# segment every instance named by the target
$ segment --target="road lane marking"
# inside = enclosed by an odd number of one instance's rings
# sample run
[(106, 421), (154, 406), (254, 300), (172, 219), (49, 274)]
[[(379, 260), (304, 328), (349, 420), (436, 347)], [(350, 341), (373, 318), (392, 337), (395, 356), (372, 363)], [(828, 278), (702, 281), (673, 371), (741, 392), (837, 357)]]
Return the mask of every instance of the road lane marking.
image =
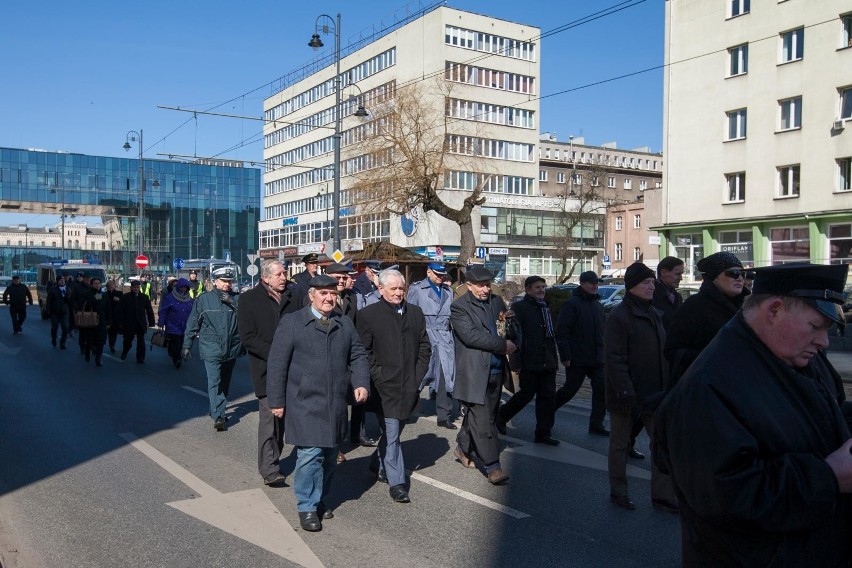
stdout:
[(522, 512), (450, 485), (415, 472), (411, 472), (410, 477), (417, 480), (452, 494), (489, 508), (512, 517), (520, 519), (532, 517), (530, 515)]
[(223, 494), (132, 433), (123, 433), (118, 435), (201, 497), (166, 503), (175, 509), (306, 568), (324, 568), (322, 563), (293, 529), (261, 489), (254, 489)]
[(13, 356), (18, 354), (22, 349), (21, 347), (13, 348), (7, 347), (4, 343), (0, 342), (0, 354), (7, 355), (11, 355)]
[(182, 388), (206, 398), (208, 398), (208, 393), (194, 388), (189, 386), (183, 385)]

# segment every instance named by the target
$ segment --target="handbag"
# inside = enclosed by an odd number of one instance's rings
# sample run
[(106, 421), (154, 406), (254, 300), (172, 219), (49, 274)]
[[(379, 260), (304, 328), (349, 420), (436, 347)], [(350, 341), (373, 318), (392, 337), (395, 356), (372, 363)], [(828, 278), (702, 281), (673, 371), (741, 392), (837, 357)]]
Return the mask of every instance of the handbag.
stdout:
[(153, 333), (150, 340), (151, 346), (163, 347), (167, 347), (168, 340), (164, 332), (159, 330)]
[(76, 328), (85, 329), (98, 327), (99, 323), (99, 316), (97, 312), (93, 311), (87, 311), (86, 308), (85, 303), (81, 311), (74, 313), (74, 320)]

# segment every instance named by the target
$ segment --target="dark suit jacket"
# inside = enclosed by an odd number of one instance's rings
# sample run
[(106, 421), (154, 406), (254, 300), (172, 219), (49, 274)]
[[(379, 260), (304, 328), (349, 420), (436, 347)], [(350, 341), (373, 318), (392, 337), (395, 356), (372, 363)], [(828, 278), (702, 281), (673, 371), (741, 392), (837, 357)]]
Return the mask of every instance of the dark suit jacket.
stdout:
[(364, 308), (359, 312), (357, 329), (369, 359), (371, 379), (373, 386), (370, 407), (378, 410), (380, 405), (384, 417), (404, 420), (409, 417), (419, 401), (419, 385), (426, 373), (431, 355), (431, 345), (426, 330), (425, 319), (420, 307), (403, 302), (404, 314), (398, 315), (396, 307), (383, 300)]
[(680, 294), (675, 291), (674, 296), (675, 300), (673, 304), (668, 300), (667, 293), (667, 287), (659, 279), (655, 283), (655, 289), (652, 301), (653, 306), (662, 312), (662, 319), (664, 327), (668, 332), (674, 313), (678, 310), (683, 303), (683, 299)]
[(280, 320), (285, 314), (297, 311), (302, 306), (298, 298), (293, 296), (291, 290), (285, 290), (281, 296), (281, 302), (277, 303), (268, 293), (261, 281), (257, 286), (241, 295), (237, 317), (238, 330), (242, 344), (248, 352), (250, 373), (256, 396), (261, 399), (266, 396), (267, 361), (276, 329)]
[(117, 314), (117, 318), (123, 328), (124, 333), (140, 333), (155, 325), (155, 318), (150, 299), (145, 295), (140, 293), (135, 295), (131, 292), (122, 296)]

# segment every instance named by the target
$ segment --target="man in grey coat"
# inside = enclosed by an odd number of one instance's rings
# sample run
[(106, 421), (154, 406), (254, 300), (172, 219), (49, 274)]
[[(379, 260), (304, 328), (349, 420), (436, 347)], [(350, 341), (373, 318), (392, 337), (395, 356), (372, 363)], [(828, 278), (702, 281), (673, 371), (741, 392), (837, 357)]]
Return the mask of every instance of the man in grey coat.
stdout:
[(465, 468), (475, 467), (469, 455), (476, 453), (483, 462), (488, 481), (495, 485), (505, 483), (509, 477), (503, 472), (499, 459), (499, 446), (495, 420), (499, 406), (501, 389), (505, 383), (512, 384), (506, 355), (516, 352), (515, 344), (500, 335), (498, 324), (507, 312), (505, 302), (498, 296), (491, 293), (492, 272), (480, 265), (474, 265), (467, 269), (467, 293), (451, 305), (451, 321), (455, 338), (456, 378), (454, 397), (463, 402), (465, 408), (464, 419), (457, 437), (458, 445), (454, 451), (456, 457)]
[(294, 313), (285, 315), (278, 324), (267, 362), (267, 397), (270, 411), (274, 416), (285, 418), (285, 442), (296, 446), (297, 458), (294, 474), (294, 490), (301, 527), (308, 532), (322, 530), (321, 519), (330, 519), (334, 515), (325, 500), (329, 491), (332, 474), (336, 465), (339, 446), (347, 434), (347, 394), (352, 386), (356, 403), (365, 403), (369, 394), (369, 366), (366, 353), (350, 319), (335, 312), (337, 296), (337, 281), (330, 276), (322, 275), (310, 279), (308, 291), (309, 305)]

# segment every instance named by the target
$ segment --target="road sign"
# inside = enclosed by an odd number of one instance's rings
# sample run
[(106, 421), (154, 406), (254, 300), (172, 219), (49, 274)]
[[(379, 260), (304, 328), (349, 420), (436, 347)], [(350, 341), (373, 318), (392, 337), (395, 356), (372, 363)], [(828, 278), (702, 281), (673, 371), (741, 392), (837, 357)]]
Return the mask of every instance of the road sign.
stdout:
[(609, 269), (611, 268), (611, 264), (608, 262), (603, 262), (602, 265), (604, 269)]
[(259, 270), (257, 265), (255, 264), (249, 264), (246, 269), (246, 273), (250, 276), (255, 276), (257, 275)]
[(486, 258), (486, 248), (484, 247), (477, 247), (475, 251), (475, 257), (478, 258), (482, 259)]
[(488, 255), (490, 255), (506, 256), (510, 253), (508, 248), (499, 248), (492, 247), (488, 248)]
[(335, 260), (335, 262), (341, 262), (345, 257), (343, 253), (338, 249), (332, 253), (331, 258)]
[(604, 255), (603, 259), (603, 263), (605, 264), (609, 264), (611, 260), (609, 255)]
[(175, 258), (172, 263), (173, 266), (175, 270), (179, 270), (183, 268), (184, 264), (184, 260), (180, 258)]
[(149, 259), (145, 256), (144, 255), (140, 255), (136, 257), (135, 262), (136, 267), (140, 269), (143, 269), (149, 266)]
[(258, 255), (256, 254), (247, 254), (248, 261), (252, 264), (255, 263), (258, 258)]

